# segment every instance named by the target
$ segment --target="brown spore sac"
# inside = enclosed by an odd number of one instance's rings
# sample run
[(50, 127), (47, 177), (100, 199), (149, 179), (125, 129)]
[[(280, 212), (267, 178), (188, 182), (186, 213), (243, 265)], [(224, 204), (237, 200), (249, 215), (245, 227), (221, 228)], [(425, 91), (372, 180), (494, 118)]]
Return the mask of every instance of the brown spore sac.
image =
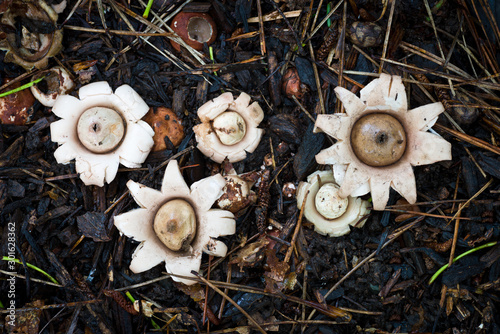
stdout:
[(367, 165), (374, 167), (381, 167), (388, 166), (398, 161), (404, 154), (406, 147), (406, 134), (403, 126), (396, 118), (388, 114), (378, 113), (372, 113), (364, 116), (357, 120), (351, 131), (351, 146), (357, 158)]

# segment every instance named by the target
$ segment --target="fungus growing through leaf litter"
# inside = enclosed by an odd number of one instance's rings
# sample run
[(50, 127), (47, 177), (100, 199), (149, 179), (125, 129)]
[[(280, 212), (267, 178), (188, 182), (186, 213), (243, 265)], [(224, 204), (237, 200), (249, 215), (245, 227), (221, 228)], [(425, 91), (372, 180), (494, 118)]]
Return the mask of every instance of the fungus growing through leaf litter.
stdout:
[(233, 213), (239, 216), (241, 211), (251, 204), (257, 202), (257, 194), (251, 189), (255, 182), (244, 175), (238, 175), (232, 166), (224, 176), (226, 182), (227, 182), (223, 189), (223, 193), (216, 203), (219, 208), (231, 211)]
[[(235, 224), (234, 215), (227, 210), (211, 209), (212, 205), (222, 194), (222, 190), (226, 182), (220, 174), (208, 177), (192, 184), (191, 189), (187, 186), (181, 174), (176, 160), (172, 160), (167, 166), (160, 191), (149, 188), (133, 181), (128, 181), (127, 185), (133, 197), (141, 208), (116, 216), (113, 221), (120, 232), (141, 243), (133, 254), (130, 269), (135, 273), (146, 271), (164, 261), (167, 272), (176, 275), (194, 277), (191, 272), (200, 270), (202, 252), (215, 256), (226, 256), (227, 246), (221, 241), (214, 239), (220, 236), (231, 235), (235, 233)], [(186, 278), (172, 276), (172, 280), (190, 285), (197, 282)]]
[(316, 157), (317, 163), (333, 165), (334, 179), (340, 184), (339, 196), (343, 198), (350, 196), (359, 196), (371, 192), (374, 210), (383, 210), (388, 202), (391, 187), (411, 203), (416, 203), (416, 185), (412, 166), (425, 165), (444, 160), (451, 160), (451, 144), (436, 134), (427, 132), (444, 110), (441, 103), (435, 103), (408, 110), (405, 88), (400, 77), (381, 74), (380, 78), (372, 81), (360, 91), (360, 98), (340, 86), (335, 89), (336, 95), (342, 102), (346, 112), (329, 115), (318, 115), (315, 125), (315, 132), (322, 131), (338, 140), (334, 145), (321, 151)]
[[(173, 18), (171, 26), (172, 30), (187, 44), (196, 50), (201, 51), (205, 42), (208, 45), (212, 44), (215, 40), (217, 36), (217, 29), (214, 20), (207, 13), (191, 12), (181, 12)], [(178, 51), (180, 51), (180, 45), (172, 40), (171, 41), (172, 46)]]
[(341, 236), (350, 232), (350, 226), (358, 227), (362, 227), (366, 221), (367, 216), (369, 212), (369, 203), (361, 198), (349, 196), (345, 198), (339, 197), (339, 187), (335, 181), (332, 171), (318, 171), (308, 176), (307, 182), (301, 182), (298, 187), (297, 192), (297, 206), (301, 208), (305, 199), (304, 215), (308, 221), (314, 224), (316, 232), (333, 237)]
[(197, 146), (202, 153), (214, 161), (220, 163), (226, 158), (231, 162), (237, 162), (246, 158), (247, 152), (252, 153), (257, 147), (264, 132), (265, 131), (257, 127), (265, 116), (257, 101), (250, 104), (250, 96), (243, 92), (235, 101), (231, 92), (227, 92), (212, 100), (206, 103), (198, 109), (198, 116), (202, 122), (193, 128), (196, 136)]
[[(0, 49), (7, 51), (4, 60), (6, 62), (13, 62), (30, 71), (33, 67), (43, 69), (47, 67), (49, 58), (57, 54), (62, 49), (62, 30), (56, 28), (56, 24), (58, 16), (54, 9), (42, 0), (36, 1), (26, 1), (14, 0), (0, 20), (3, 26), (2, 30), (6, 33), (6, 38), (0, 41)], [(15, 31), (21, 27), (22, 31)]]
[(139, 95), (128, 85), (119, 86), (114, 93), (107, 82), (97, 82), (79, 88), (79, 99), (69, 95), (63, 95), (58, 98), (53, 107), (52, 112), (62, 119), (51, 124), (51, 140), (62, 145), (55, 151), (54, 155), (58, 163), (68, 164), (71, 160), (76, 159), (75, 167), (85, 185), (103, 186), (105, 182), (110, 183), (115, 177), (120, 163), (130, 168), (140, 167), (147, 157), (153, 145), (153, 138), (154, 133), (150, 126), (140, 119), (148, 112), (149, 108)]

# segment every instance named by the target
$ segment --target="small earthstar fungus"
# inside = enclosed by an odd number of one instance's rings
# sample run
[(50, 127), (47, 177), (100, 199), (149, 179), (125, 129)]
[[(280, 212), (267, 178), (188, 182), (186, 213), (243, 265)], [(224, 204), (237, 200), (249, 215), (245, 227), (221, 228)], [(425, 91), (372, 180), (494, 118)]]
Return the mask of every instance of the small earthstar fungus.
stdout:
[[(172, 30), (187, 44), (200, 52), (203, 48), (204, 42), (208, 45), (212, 44), (215, 40), (217, 36), (217, 27), (212, 17), (205, 13), (193, 12), (181, 12), (173, 18), (171, 26)], [(180, 46), (178, 43), (171, 40), (172, 46), (178, 51), (180, 51)]]
[(54, 155), (58, 163), (68, 164), (71, 160), (76, 159), (75, 167), (85, 185), (103, 186), (105, 182), (110, 183), (115, 177), (120, 163), (129, 168), (135, 168), (140, 167), (147, 157), (153, 145), (153, 138), (154, 132), (148, 124), (140, 119), (148, 112), (149, 107), (135, 91), (129, 85), (123, 85), (117, 88), (114, 93), (107, 82), (97, 82), (79, 88), (79, 99), (69, 95), (59, 96), (52, 109), (53, 113), (62, 119), (51, 124), (51, 140), (62, 145), (55, 151)]
[(257, 127), (264, 117), (263, 111), (257, 102), (250, 103), (250, 96), (245, 93), (241, 93), (239, 97), (235, 100), (231, 92), (227, 92), (212, 100), (206, 103), (198, 109), (198, 116), (202, 123), (193, 128), (196, 136), (197, 146), (201, 152), (214, 161), (220, 163), (226, 158), (231, 162), (237, 162), (246, 158), (247, 152), (252, 153), (257, 147), (264, 132), (265, 131)]
[(57, 29), (56, 24), (58, 16), (54, 9), (45, 2), (41, 0), (35, 1), (30, 1), (14, 0), (8, 8), (3, 14), (0, 20), (1, 25), (0, 29), (6, 34), (6, 38), (0, 41), (0, 49), (7, 51), (4, 61), (15, 63), (30, 71), (34, 66), (38, 69), (45, 69), (48, 65), (48, 59), (58, 53), (62, 47), (62, 29)]
[(412, 166), (426, 165), (439, 161), (451, 159), (451, 144), (436, 134), (428, 132), (444, 109), (441, 103), (428, 104), (411, 110), (407, 110), (407, 98), (401, 77), (382, 74), (379, 79), (375, 79), (360, 91), (360, 98), (340, 86), (335, 89), (336, 95), (342, 102), (346, 112), (329, 115), (319, 115), (315, 124), (315, 132), (322, 131), (338, 140), (334, 145), (320, 152), (316, 157), (317, 163), (333, 165), (334, 179), (340, 184), (339, 196), (345, 198), (350, 195), (358, 196), (371, 192), (374, 210), (383, 210), (388, 202), (390, 187), (394, 189), (410, 203), (416, 203), (416, 184)]
[[(133, 254), (130, 269), (135, 273), (146, 271), (164, 261), (167, 272), (176, 275), (194, 277), (190, 271), (199, 271), (201, 263), (202, 252), (215, 256), (226, 256), (227, 246), (216, 237), (235, 234), (235, 224), (234, 215), (227, 210), (211, 209), (212, 205), (222, 194), (222, 190), (226, 182), (220, 174), (208, 177), (192, 184), (190, 189), (186, 184), (181, 174), (176, 160), (172, 160), (167, 166), (160, 191), (149, 188), (133, 181), (128, 181), (127, 186), (135, 200), (141, 208), (116, 216), (114, 222), (119, 231), (129, 237), (141, 242)], [(194, 280), (173, 276), (172, 280), (190, 285), (196, 283)]]
[(236, 171), (231, 167), (224, 177), (227, 182), (223, 189), (223, 193), (216, 203), (219, 208), (231, 211), (233, 213), (237, 216), (239, 216), (241, 211), (252, 203), (256, 203), (257, 199), (256, 193), (251, 189), (255, 182), (244, 177), (244, 175), (237, 175)]
[(30, 89), (34, 97), (44, 106), (51, 107), (55, 104), (57, 97), (69, 93), (73, 89), (75, 85), (68, 72), (63, 67), (57, 66), (46, 71), (42, 71), (37, 75), (33, 76), (32, 80), (38, 79), (40, 77), (44, 76), (44, 79), (40, 82), (31, 86)]
[(301, 182), (298, 187), (297, 194), (297, 204), (299, 208), (302, 207), (304, 199), (306, 200), (304, 208), (304, 215), (306, 219), (315, 225), (315, 231), (321, 234), (336, 237), (344, 235), (350, 232), (350, 227), (362, 227), (365, 223), (369, 210), (369, 203), (361, 198), (349, 196), (345, 198), (339, 197), (339, 186), (335, 182), (333, 174), (329, 169), (324, 171), (318, 171), (308, 176), (307, 182)]

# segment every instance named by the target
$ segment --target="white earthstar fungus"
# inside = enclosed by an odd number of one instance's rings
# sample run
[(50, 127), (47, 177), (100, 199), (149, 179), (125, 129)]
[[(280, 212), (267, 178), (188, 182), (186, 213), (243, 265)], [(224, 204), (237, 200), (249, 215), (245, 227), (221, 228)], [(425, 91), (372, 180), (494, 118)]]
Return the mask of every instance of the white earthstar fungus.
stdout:
[[(227, 210), (211, 209), (212, 205), (222, 194), (222, 189), (226, 182), (220, 174), (208, 177), (192, 184), (191, 189), (187, 186), (181, 174), (176, 160), (172, 160), (167, 166), (163, 180), (161, 191), (149, 188), (133, 181), (128, 181), (127, 186), (135, 200), (141, 208), (116, 216), (114, 222), (119, 231), (129, 237), (141, 242), (133, 254), (130, 269), (135, 273), (146, 271), (164, 261), (167, 272), (177, 275), (194, 277), (191, 272), (200, 270), (202, 252), (215, 256), (226, 256), (227, 246), (221, 241), (214, 239), (220, 236), (235, 234), (235, 224), (234, 215)], [(179, 277), (172, 276), (172, 280), (190, 285), (196, 283), (196, 281)]]
[(335, 181), (332, 171), (318, 171), (308, 176), (307, 182), (301, 182), (298, 187), (297, 194), (297, 204), (300, 209), (307, 194), (307, 198), (304, 208), (304, 215), (306, 219), (315, 225), (315, 231), (323, 235), (328, 235), (332, 237), (336, 237), (344, 235), (350, 232), (350, 226), (360, 228), (365, 224), (367, 216), (369, 212), (369, 203), (361, 198), (348, 196), (347, 198), (342, 198), (338, 196), (338, 186)]
[(416, 203), (416, 185), (412, 166), (425, 165), (444, 160), (451, 160), (451, 144), (437, 135), (427, 131), (435, 122), (444, 109), (441, 103), (435, 103), (408, 110), (405, 88), (400, 77), (381, 74), (380, 78), (372, 81), (360, 91), (360, 98), (340, 86), (335, 89), (336, 95), (342, 102), (346, 112), (328, 115), (318, 115), (315, 125), (315, 132), (322, 131), (338, 140), (334, 145), (320, 152), (316, 157), (318, 163), (332, 165), (335, 179), (341, 186), (339, 192), (340, 197), (358, 196), (371, 192), (374, 210), (383, 210), (388, 202), (390, 187), (394, 189), (410, 203)]
[(58, 163), (66, 164), (75, 159), (75, 167), (85, 185), (103, 186), (105, 182), (110, 183), (115, 177), (120, 163), (129, 168), (135, 168), (140, 167), (147, 157), (153, 145), (153, 138), (154, 132), (148, 124), (141, 120), (149, 108), (139, 95), (128, 85), (119, 86), (114, 93), (107, 82), (97, 82), (79, 88), (79, 99), (69, 95), (63, 95), (58, 97), (51, 111), (62, 119), (51, 124), (51, 140), (62, 145), (55, 151), (54, 155)]
[(220, 163), (227, 157), (230, 162), (237, 162), (246, 158), (247, 152), (252, 153), (257, 147), (264, 132), (265, 131), (257, 127), (264, 118), (264, 114), (261, 108), (257, 102), (250, 103), (250, 96), (245, 93), (241, 93), (239, 97), (235, 100), (231, 92), (227, 92), (212, 100), (206, 103), (198, 109), (198, 116), (202, 123), (193, 128), (198, 145), (198, 149), (205, 155), (214, 161)]

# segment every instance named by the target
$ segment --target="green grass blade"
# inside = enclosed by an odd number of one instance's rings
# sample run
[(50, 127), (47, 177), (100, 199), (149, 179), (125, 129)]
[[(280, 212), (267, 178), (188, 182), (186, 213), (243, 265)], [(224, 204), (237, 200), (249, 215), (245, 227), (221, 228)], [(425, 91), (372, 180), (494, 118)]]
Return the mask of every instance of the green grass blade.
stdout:
[[(488, 243), (477, 247), (467, 251), (454, 258), (452, 262), (453, 263), (458, 260), (465, 256), (482, 249), (489, 247), (491, 247), (497, 244), (496, 240), (495, 242)], [(433, 283), (441, 273), (447, 269), (449, 265), (447, 264), (446, 264), (436, 271), (436, 272), (431, 278), (428, 283), (429, 285)]]
[[(60, 283), (49, 274), (43, 270), (29, 263), (26, 263), (27, 267), (28, 267), (37, 271), (41, 273), (54, 283), (60, 285)], [(3, 255), (2, 260), (7, 261), (12, 261), (19, 264), (23, 264), (22, 263), (19, 259), (14, 258), (14, 259), (4, 256)]]
[(3, 97), (13, 94), (30, 87), (39, 82), (45, 78), (45, 76), (44, 76), (21, 86), (19, 87), (3, 93), (0, 93), (0, 98)]

